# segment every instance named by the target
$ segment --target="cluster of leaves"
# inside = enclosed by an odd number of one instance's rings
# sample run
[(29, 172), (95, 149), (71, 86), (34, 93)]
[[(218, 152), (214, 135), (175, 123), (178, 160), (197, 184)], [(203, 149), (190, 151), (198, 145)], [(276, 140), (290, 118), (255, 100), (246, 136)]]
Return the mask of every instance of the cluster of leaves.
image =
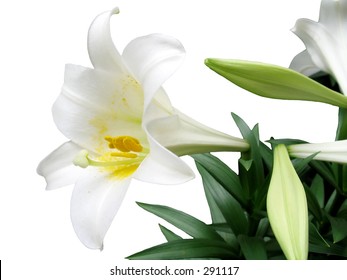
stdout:
[[(273, 234), (267, 217), (266, 206), (266, 198), (271, 175), (273, 160), (273, 152), (268, 146), (259, 140), (259, 129), (257, 124), (252, 130), (238, 115), (232, 114), (233, 118), (240, 130), (243, 137), (249, 142), (251, 149), (246, 153), (242, 153), (238, 163), (238, 174), (232, 170), (218, 158), (210, 154), (201, 154), (193, 156), (198, 170), (201, 174), (206, 198), (209, 206), (212, 223), (207, 224), (186, 213), (166, 206), (138, 203), (139, 206), (165, 220), (172, 225), (188, 234), (191, 238), (185, 239), (160, 224), (160, 228), (165, 237), (167, 242), (131, 255), (128, 259), (251, 259), (255, 260), (264, 259), (285, 259), (280, 247)], [(304, 185), (307, 197), (310, 218), (309, 233), (309, 259), (347, 259), (347, 198), (345, 170), (346, 166), (312, 160), (314, 156), (304, 159), (293, 159), (293, 164)], [(300, 140), (284, 140), (270, 141), (273, 146), (279, 143), (291, 144), (301, 142)]]

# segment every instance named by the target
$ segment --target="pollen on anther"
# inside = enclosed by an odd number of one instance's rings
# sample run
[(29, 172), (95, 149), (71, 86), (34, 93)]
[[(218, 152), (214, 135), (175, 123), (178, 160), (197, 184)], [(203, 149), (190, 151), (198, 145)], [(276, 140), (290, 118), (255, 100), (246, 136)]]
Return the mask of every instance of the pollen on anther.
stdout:
[(111, 153), (111, 156), (117, 157), (128, 158), (135, 158), (139, 157), (137, 155), (133, 153), (118, 152), (115, 152)]
[(143, 148), (139, 140), (131, 136), (121, 136), (115, 137), (109, 136), (105, 136), (104, 138), (108, 143), (109, 148), (112, 149), (116, 149), (123, 153), (136, 152), (138, 153), (143, 151)]

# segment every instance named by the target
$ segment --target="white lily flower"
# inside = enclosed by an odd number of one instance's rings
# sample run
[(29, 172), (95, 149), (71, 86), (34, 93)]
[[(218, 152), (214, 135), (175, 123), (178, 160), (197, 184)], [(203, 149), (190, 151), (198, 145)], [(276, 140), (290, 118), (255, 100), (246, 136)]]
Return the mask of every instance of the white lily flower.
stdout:
[(298, 158), (306, 158), (314, 154), (317, 154), (314, 156), (314, 160), (333, 162), (344, 164), (347, 164), (347, 140), (341, 140), (339, 141), (323, 143), (318, 143), (310, 144), (312, 143), (299, 144), (289, 145), (287, 148), (290, 156)]
[(291, 162), (285, 145), (282, 144), (275, 147), (274, 152), (274, 161), (272, 175), (267, 196), (267, 211), (270, 224), (274, 234), (279, 244), (287, 259), (292, 260), (296, 260), (307, 259), (308, 255), (308, 209), (305, 191), (303, 186)]
[(295, 57), (292, 62), (290, 67), (306, 75), (311, 75), (321, 70), (329, 74), (335, 78), (344, 94), (347, 95), (347, 57), (345, 54), (347, 47), (347, 0), (322, 0), (319, 19), (318, 23), (307, 19), (299, 19), (292, 31), (303, 41), (306, 46), (306, 50)]
[(77, 236), (85, 246), (95, 249), (102, 249), (104, 237), (123, 199), (132, 178), (159, 184), (175, 184), (182, 183), (193, 178), (195, 173), (176, 155), (181, 155), (211, 151), (240, 151), (247, 150), (249, 146), (243, 139), (236, 138), (214, 130), (194, 121), (173, 108), (165, 92), (161, 86), (182, 62), (184, 55), (184, 48), (176, 39), (164, 35), (154, 34), (137, 38), (129, 43), (121, 56), (113, 44), (110, 32), (110, 17), (120, 11), (116, 8), (96, 17), (88, 32), (88, 51), (94, 69), (73, 65), (66, 65), (64, 84), (60, 95), (53, 106), (54, 121), (63, 134), (71, 140), (58, 148), (44, 159), (38, 166), (38, 173), (46, 178), (48, 190), (75, 183), (71, 201), (71, 220)]

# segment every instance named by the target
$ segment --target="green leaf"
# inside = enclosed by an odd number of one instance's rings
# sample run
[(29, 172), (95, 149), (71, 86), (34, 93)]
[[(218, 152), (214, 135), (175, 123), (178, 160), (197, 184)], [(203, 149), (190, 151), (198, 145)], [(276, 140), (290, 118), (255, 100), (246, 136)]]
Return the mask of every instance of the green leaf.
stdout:
[(209, 189), (204, 187), (205, 196), (208, 203), (210, 213), (212, 221), (212, 223), (218, 224), (219, 223), (225, 223), (226, 221), (215, 200)]
[(273, 164), (273, 155), (272, 150), (268, 147), (262, 142), (260, 142), (260, 149), (259, 149), (261, 156), (262, 157), (265, 164), (268, 170), (272, 170)]
[(159, 224), (160, 229), (163, 234), (165, 237), (167, 241), (181, 240), (183, 238), (181, 237), (165, 227)]
[(246, 201), (239, 178), (236, 173), (218, 158), (210, 154), (198, 154), (192, 156), (197, 163), (204, 167), (204, 169), (208, 171), (213, 178), (217, 181), (238, 201), (239, 201), (242, 206), (246, 205)]
[(183, 239), (170, 242), (155, 246), (134, 254), (126, 258), (133, 260), (165, 260), (188, 259), (206, 259), (210, 258), (223, 259), (237, 259), (237, 252), (234, 252), (233, 249), (224, 242), (219, 241), (215, 240), (193, 239)]
[(222, 240), (221, 236), (217, 234), (214, 230), (207, 225), (201, 221), (181, 211), (165, 206), (148, 204), (137, 202), (138, 205), (147, 211), (156, 215), (162, 218), (173, 225), (185, 232), (189, 235), (195, 238), (214, 239), (218, 240)]
[(332, 165), (331, 164), (327, 162), (317, 161), (311, 161), (310, 164), (311, 167), (322, 177), (324, 181), (326, 181), (330, 184), (335, 188), (337, 188), (338, 187), (336, 178), (332, 169)]
[(251, 237), (243, 235), (238, 235), (238, 240), (240, 244), (241, 249), (244, 255), (247, 260), (265, 260), (267, 259), (267, 255), (265, 246), (265, 242), (261, 239), (257, 237)]
[(319, 152), (318, 152), (314, 154), (313, 154), (306, 158), (302, 159), (296, 159), (292, 160), (293, 165), (295, 169), (299, 176), (305, 173), (309, 168), (309, 164)]
[(309, 226), (309, 238), (310, 244), (313, 244), (323, 246), (330, 247), (329, 243), (325, 240), (313, 223), (310, 223)]
[(328, 219), (330, 222), (332, 229), (334, 243), (336, 243), (342, 240), (347, 237), (347, 222), (345, 219), (341, 218), (333, 217), (329, 215), (328, 214)]
[(337, 193), (335, 189), (330, 196), (324, 208), (324, 209), (327, 213), (331, 213), (330, 212), (334, 204), (335, 200), (337, 196)]
[(247, 152), (243, 152), (239, 161), (239, 175), (243, 187), (248, 193), (247, 198), (253, 199), (255, 192), (264, 185), (264, 181), (265, 179), (263, 162), (262, 157), (260, 153), (260, 148), (259, 131), (257, 125), (251, 130), (245, 122), (236, 114), (232, 113), (232, 116), (242, 135), (244, 139), (248, 141), (250, 148)]
[(264, 237), (268, 230), (270, 225), (268, 218), (262, 218), (259, 222), (258, 227), (256, 232), (256, 236), (262, 238)]
[(301, 100), (321, 102), (340, 107), (347, 108), (347, 97), (322, 85), (310, 78), (293, 70), (274, 65), (256, 62), (237, 60), (215, 59), (210, 58), (205, 60), (205, 64), (214, 71), (235, 84), (247, 90), (263, 97), (290, 100)]
[(204, 187), (210, 192), (219, 208), (224, 217), (226, 221), (230, 226), (232, 230), (235, 235), (241, 234), (245, 234), (248, 229), (248, 222), (244, 212), (242, 208), (236, 199), (229, 193), (215, 179), (204, 167), (197, 163), (197, 167), (202, 177)]
[(310, 188), (304, 183), (304, 187), (306, 195), (308, 207), (309, 210), (317, 220), (321, 222), (323, 219), (323, 214), (320, 206), (315, 196), (312, 192)]
[(314, 195), (321, 209), (322, 208), (324, 207), (325, 195), (324, 186), (324, 182), (321, 176), (317, 175), (316, 175), (313, 180), (311, 186), (311, 191)]
[(343, 140), (347, 139), (347, 112), (346, 108), (341, 108), (339, 109), (338, 120), (338, 125), (336, 135), (336, 140)]
[(326, 254), (326, 256), (327, 260), (330, 255), (338, 256), (342, 257), (347, 258), (347, 247), (345, 246), (339, 246), (335, 244), (331, 245), (330, 247), (319, 245), (314, 244), (310, 244), (309, 247), (309, 252), (312, 253)]

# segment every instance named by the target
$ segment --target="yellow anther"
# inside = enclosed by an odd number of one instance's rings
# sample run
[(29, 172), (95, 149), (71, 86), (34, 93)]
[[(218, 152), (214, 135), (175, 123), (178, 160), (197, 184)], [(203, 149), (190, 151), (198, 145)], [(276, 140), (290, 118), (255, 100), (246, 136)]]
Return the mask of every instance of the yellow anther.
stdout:
[(115, 152), (114, 152), (110, 154), (112, 155), (111, 156), (117, 157), (128, 158), (137, 158), (138, 156), (136, 154), (132, 153)]
[(123, 140), (123, 145), (128, 149), (131, 151), (136, 152), (140, 152), (144, 149), (143, 148), (139, 141), (135, 138), (128, 136)]
[(126, 136), (118, 136), (120, 137), (116, 137), (113, 143), (114, 143), (116, 149), (117, 149), (122, 152), (129, 152), (132, 150), (130, 149), (124, 145), (124, 140), (128, 137)]
[(109, 136), (105, 136), (104, 139), (108, 142), (110, 143), (108, 144), (109, 148), (114, 149), (115, 147), (114, 142), (113, 144), (114, 140), (114, 137)]
[(143, 148), (138, 139), (135, 138), (130, 136), (121, 136), (115, 137), (107, 136), (104, 138), (108, 143), (109, 141), (109, 148), (113, 149), (117, 149), (123, 153), (136, 152), (138, 153), (143, 151)]

